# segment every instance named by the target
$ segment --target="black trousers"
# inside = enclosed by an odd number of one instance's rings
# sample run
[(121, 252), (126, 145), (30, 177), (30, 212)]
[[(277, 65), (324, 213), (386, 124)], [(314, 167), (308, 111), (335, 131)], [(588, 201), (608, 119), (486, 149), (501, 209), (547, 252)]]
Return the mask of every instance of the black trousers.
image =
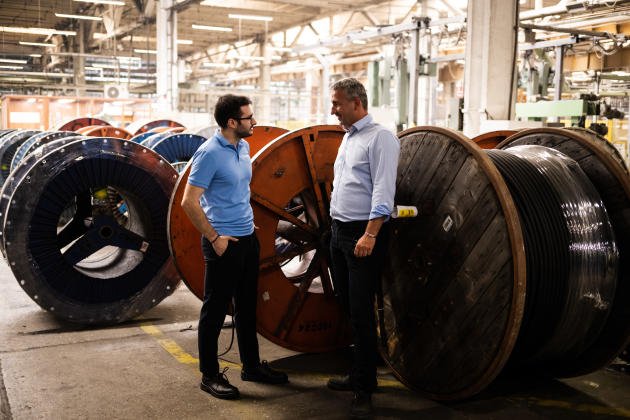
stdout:
[(331, 242), (330, 247), (331, 251), (332, 273), (335, 292), (341, 304), (349, 315), (351, 320), (354, 360), (350, 374), (353, 385), (355, 391), (370, 393), (376, 388), (377, 383), (376, 376), (377, 342), (375, 319), (374, 299), (380, 280), (389, 237), (389, 228), (387, 223), (383, 224), (376, 241), (372, 254), (367, 257), (354, 257), (354, 249), (357, 241), (364, 233), (368, 221), (344, 222), (333, 220)]
[(216, 376), (219, 370), (217, 355), (218, 347), (218, 340), (230, 301), (234, 297), (234, 319), (238, 342), (240, 357), (244, 370), (252, 369), (259, 365), (259, 349), (256, 332), (257, 283), (258, 279), (260, 246), (255, 233), (248, 236), (238, 237), (238, 242), (230, 241), (225, 253), (219, 258), (208, 240), (202, 236), (202, 248), (205, 262), (204, 297), (198, 328), (198, 341), (200, 370), (204, 376)]

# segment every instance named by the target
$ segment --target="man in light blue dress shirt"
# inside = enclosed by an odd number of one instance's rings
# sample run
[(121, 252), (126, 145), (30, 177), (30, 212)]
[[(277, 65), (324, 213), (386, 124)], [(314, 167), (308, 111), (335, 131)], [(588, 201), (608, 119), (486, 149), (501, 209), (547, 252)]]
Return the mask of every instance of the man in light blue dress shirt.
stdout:
[(332, 219), (331, 256), (333, 281), (336, 294), (351, 318), (354, 359), (352, 369), (348, 375), (338, 378), (331, 378), (328, 383), (329, 389), (355, 392), (350, 413), (352, 417), (368, 417), (372, 415), (371, 395), (377, 386), (376, 375), (377, 343), (374, 310), (374, 298), (379, 284), (389, 236), (388, 221), (394, 205), (395, 186), (400, 148), (400, 142), (394, 134), (374, 121), (367, 111), (367, 96), (364, 86), (353, 77), (337, 81), (331, 88), (332, 112), (346, 131), (334, 165), (334, 178), (330, 209)]

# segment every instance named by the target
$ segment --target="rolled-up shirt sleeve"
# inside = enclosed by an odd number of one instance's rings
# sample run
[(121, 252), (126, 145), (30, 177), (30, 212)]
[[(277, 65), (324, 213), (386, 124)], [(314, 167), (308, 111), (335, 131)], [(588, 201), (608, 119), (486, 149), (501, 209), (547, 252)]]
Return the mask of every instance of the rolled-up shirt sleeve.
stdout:
[(399, 139), (390, 132), (383, 129), (373, 141), (369, 148), (370, 169), (373, 186), (371, 205), (371, 209), (369, 219), (373, 219), (385, 216), (388, 219), (392, 212), (394, 204), (395, 190), (400, 149), (400, 144)]

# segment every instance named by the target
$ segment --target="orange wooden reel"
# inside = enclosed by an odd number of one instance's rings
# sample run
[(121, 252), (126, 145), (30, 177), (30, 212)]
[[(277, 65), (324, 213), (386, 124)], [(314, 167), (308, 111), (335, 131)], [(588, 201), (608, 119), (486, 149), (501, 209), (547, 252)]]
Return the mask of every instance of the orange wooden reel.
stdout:
[(128, 140), (132, 138), (132, 136), (129, 132), (124, 129), (118, 128), (111, 126), (95, 126), (81, 130), (81, 134), (86, 136), (97, 137), (110, 137)]
[(350, 333), (348, 320), (334, 296), (329, 267), (328, 241), (330, 233), (329, 200), (332, 187), (334, 162), (345, 131), (338, 126), (322, 125), (292, 131), (271, 142), (254, 157), (251, 189), (255, 223), (259, 228), (257, 234), (261, 245), (257, 311), (257, 330), (262, 336), (283, 347), (300, 352), (323, 352), (346, 346), (350, 343)]
[(170, 120), (166, 119), (159, 119), (161, 120), (145, 121), (136, 121), (132, 123), (127, 126), (127, 130), (134, 136), (139, 134), (150, 130), (157, 127), (184, 127), (183, 125), (175, 121)]
[(103, 120), (96, 118), (86, 117), (81, 118), (76, 118), (61, 124), (53, 130), (56, 131), (76, 131), (81, 128), (89, 126), (107, 126), (111, 124)]
[(497, 130), (481, 134), (471, 139), (474, 142), (483, 149), (491, 149), (496, 148), (496, 146), (504, 140), (512, 135), (517, 133), (519, 130)]

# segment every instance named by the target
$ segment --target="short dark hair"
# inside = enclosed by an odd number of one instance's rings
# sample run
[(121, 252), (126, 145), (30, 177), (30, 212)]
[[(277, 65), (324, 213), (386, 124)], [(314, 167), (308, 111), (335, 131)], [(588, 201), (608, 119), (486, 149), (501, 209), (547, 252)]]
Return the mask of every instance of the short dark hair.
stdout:
[(363, 108), (367, 111), (368, 107), (368, 103), (367, 94), (364, 86), (357, 79), (353, 78), (345, 78), (336, 82), (331, 86), (331, 90), (338, 90), (342, 91), (347, 98), (351, 100), (355, 98), (359, 98), (362, 104)]
[(229, 119), (241, 117), (240, 107), (253, 104), (247, 96), (240, 96), (229, 94), (219, 97), (215, 106), (214, 115), (215, 120), (221, 128), (226, 128)]

